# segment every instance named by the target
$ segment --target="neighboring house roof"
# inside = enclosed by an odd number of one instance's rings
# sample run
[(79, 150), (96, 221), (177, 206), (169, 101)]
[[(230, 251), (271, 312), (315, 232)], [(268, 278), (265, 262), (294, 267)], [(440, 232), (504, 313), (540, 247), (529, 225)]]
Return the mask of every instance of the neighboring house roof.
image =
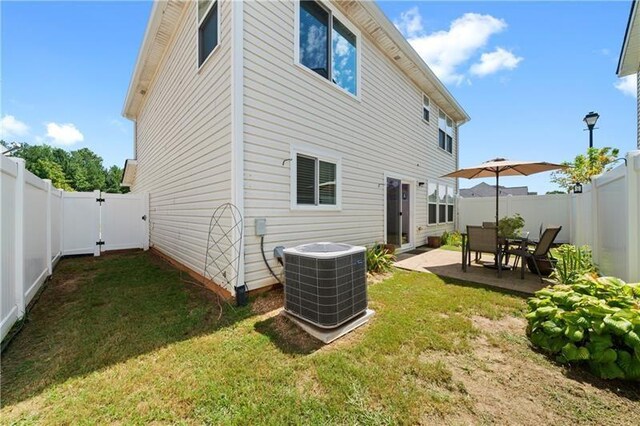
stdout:
[[(470, 117), (398, 30), (374, 2), (364, 2), (348, 0), (333, 0), (339, 6), (351, 21), (360, 26), (367, 35), (374, 40), (380, 49), (420, 88), (448, 115), (459, 124), (469, 121)], [(161, 62), (164, 52), (168, 47), (179, 22), (181, 14), (187, 2), (174, 0), (154, 2), (151, 14), (126, 97), (123, 115), (131, 120), (136, 118), (145, 95)]]
[(638, 9), (640, 9), (638, 0), (633, 0), (632, 3), (624, 39), (618, 64), (617, 73), (619, 77), (635, 74), (640, 70), (640, 18)]
[[(483, 182), (478, 184), (471, 188), (459, 189), (459, 195), (464, 198), (479, 197), (495, 197), (496, 191), (496, 187)], [(499, 196), (516, 195), (537, 195), (537, 193), (529, 191), (527, 186), (513, 187), (509, 187), (499, 186)]]

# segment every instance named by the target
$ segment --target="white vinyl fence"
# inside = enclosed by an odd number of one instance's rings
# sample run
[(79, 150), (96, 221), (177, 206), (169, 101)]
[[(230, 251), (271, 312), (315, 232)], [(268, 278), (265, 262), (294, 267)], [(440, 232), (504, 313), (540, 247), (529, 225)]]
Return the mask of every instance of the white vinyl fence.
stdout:
[(0, 230), (0, 257), (2, 267), (0, 273), (0, 339), (4, 338), (14, 323), (24, 315), (27, 307), (47, 277), (51, 275), (54, 266), (62, 255), (92, 254), (97, 257), (103, 251), (135, 248), (148, 249), (148, 197), (144, 194), (104, 194), (99, 191), (89, 192), (66, 192), (52, 187), (50, 180), (42, 180), (25, 169), (23, 160), (0, 156)]
[[(500, 197), (500, 218), (518, 213), (525, 219), (525, 232), (529, 232), (532, 238), (538, 237), (541, 227), (559, 225), (563, 227), (556, 241), (591, 246), (595, 261), (603, 274), (616, 276), (630, 282), (640, 282), (640, 151), (633, 151), (627, 154), (625, 163), (606, 173), (594, 178), (590, 184), (584, 186), (582, 194), (567, 194), (528, 196), (512, 196)], [(495, 198), (491, 197), (481, 198), (458, 198), (458, 229), (463, 230), (469, 225), (479, 225), (484, 221), (495, 221)]]

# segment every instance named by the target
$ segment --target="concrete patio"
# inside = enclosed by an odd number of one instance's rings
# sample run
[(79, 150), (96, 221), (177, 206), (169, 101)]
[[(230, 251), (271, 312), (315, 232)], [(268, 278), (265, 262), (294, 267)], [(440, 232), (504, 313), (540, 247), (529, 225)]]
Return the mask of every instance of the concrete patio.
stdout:
[[(462, 257), (461, 252), (439, 249), (424, 249), (420, 248), (409, 253), (403, 253), (399, 255), (395, 266), (402, 269), (431, 273), (438, 275), (482, 284), (493, 287), (530, 294), (554, 282), (546, 278), (542, 284), (537, 276), (526, 270), (524, 280), (520, 278), (520, 269), (503, 271), (502, 278), (498, 278), (496, 270), (487, 268), (475, 263), (472, 258), (471, 266), (467, 268), (467, 272), (462, 271)], [(481, 261), (488, 262), (493, 261), (493, 256), (485, 254)]]

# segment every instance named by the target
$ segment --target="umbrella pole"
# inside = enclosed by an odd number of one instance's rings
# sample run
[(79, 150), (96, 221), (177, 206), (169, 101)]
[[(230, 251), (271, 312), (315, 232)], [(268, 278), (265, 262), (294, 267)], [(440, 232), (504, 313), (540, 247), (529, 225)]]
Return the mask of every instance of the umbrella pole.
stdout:
[(499, 247), (499, 233), (498, 229), (499, 221), (499, 170), (496, 170), (496, 217), (495, 226), (496, 238), (495, 242), (496, 246), (496, 257), (495, 255), (497, 270), (498, 268), (498, 277), (501, 277), (501, 259)]

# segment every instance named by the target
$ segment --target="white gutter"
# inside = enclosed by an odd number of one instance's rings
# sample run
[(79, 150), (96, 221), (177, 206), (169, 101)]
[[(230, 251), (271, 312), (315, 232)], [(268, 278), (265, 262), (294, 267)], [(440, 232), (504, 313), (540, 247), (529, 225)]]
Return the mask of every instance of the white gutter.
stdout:
[[(231, 138), (231, 201), (238, 209), (244, 222), (243, 227), (243, 233), (246, 228), (244, 205), (244, 85), (244, 51), (243, 0), (232, 1), (231, 18)], [(236, 286), (244, 286), (245, 280), (244, 241), (247, 235), (243, 235), (238, 254), (240, 259)]]

